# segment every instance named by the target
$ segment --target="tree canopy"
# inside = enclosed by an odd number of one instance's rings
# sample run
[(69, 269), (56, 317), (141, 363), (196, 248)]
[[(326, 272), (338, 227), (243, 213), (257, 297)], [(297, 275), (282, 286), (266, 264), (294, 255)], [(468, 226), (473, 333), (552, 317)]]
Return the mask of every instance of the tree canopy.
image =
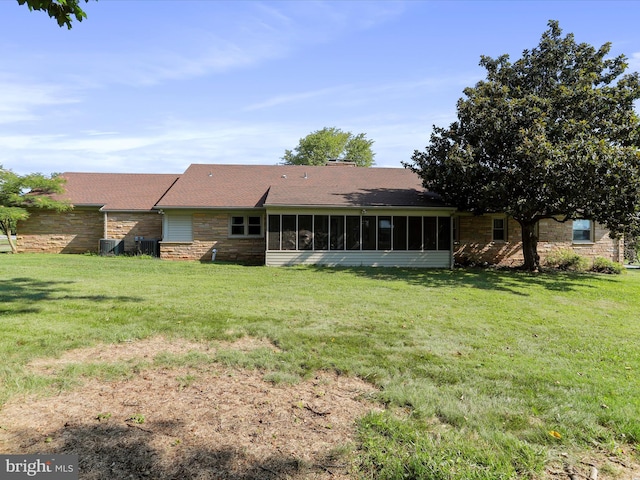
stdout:
[(365, 132), (355, 135), (350, 132), (346, 132), (334, 127), (325, 127), (300, 139), (298, 146), (293, 151), (287, 150), (282, 158), (287, 165), (324, 165), (331, 160), (338, 160), (354, 162), (356, 166), (367, 167), (374, 165), (374, 154), (371, 148), (374, 140), (367, 140)]
[[(16, 0), (21, 5), (26, 4), (31, 11), (35, 10), (44, 11), (52, 18), (56, 20), (60, 27), (67, 25), (68, 30), (72, 28), (72, 22), (74, 17), (79, 23), (87, 16), (80, 6), (81, 0)], [(90, 0), (84, 0), (86, 4)]]
[(18, 221), (26, 220), (29, 216), (29, 209), (34, 208), (48, 209), (58, 211), (65, 211), (72, 208), (70, 204), (52, 199), (50, 195), (56, 193), (62, 193), (64, 189), (64, 179), (56, 174), (48, 176), (39, 173), (35, 173), (22, 176), (5, 169), (0, 164), (0, 230), (6, 235), (13, 253), (17, 252), (16, 246), (12, 239), (11, 234), (16, 228)]
[(560, 221), (583, 218), (600, 222), (616, 236), (640, 221), (640, 122), (633, 103), (640, 97), (640, 81), (638, 73), (625, 74), (628, 65), (624, 56), (609, 58), (610, 43), (596, 50), (593, 46), (575, 41), (573, 33), (563, 37), (558, 21), (550, 21), (537, 47), (523, 52), (522, 58), (511, 63), (507, 54), (494, 59), (483, 55), (479, 64), (486, 69), (486, 79), (464, 90), (465, 97), (457, 102), (457, 120), (447, 128), (434, 127), (426, 151), (414, 151), (412, 162), (404, 164), (422, 177), (425, 187), (441, 195), (444, 200), (463, 210), (477, 214), (501, 212), (509, 215), (521, 225), (525, 269), (535, 270), (539, 267), (535, 224), (541, 219), (550, 218)]

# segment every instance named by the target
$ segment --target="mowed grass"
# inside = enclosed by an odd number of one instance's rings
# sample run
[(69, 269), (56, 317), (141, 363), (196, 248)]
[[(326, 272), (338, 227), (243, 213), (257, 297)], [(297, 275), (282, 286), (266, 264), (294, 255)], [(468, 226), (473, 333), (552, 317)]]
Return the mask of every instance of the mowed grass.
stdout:
[(0, 233), (0, 253), (4, 253), (12, 251), (11, 250), (8, 239), (4, 235)]
[[(603, 452), (607, 455), (637, 455), (640, 433), (640, 271), (618, 276), (469, 270), (448, 271), (360, 268), (276, 268), (213, 264), (167, 262), (146, 258), (51, 255), (3, 255), (0, 259), (0, 348), (1, 402), (19, 393), (42, 392), (75, 384), (78, 375), (127, 375), (127, 367), (88, 366), (84, 371), (66, 370), (52, 380), (27, 372), (24, 364), (37, 357), (56, 357), (66, 350), (100, 343), (122, 342), (159, 335), (205, 340), (238, 338), (244, 335), (269, 339), (282, 350), (264, 349), (252, 352), (220, 352), (216, 360), (263, 370), (267, 378), (293, 381), (323, 369), (364, 378), (381, 389), (376, 399), (389, 408), (359, 420), (358, 470), (364, 478), (490, 479), (535, 477), (558, 452)], [(206, 361), (196, 355), (187, 361)]]

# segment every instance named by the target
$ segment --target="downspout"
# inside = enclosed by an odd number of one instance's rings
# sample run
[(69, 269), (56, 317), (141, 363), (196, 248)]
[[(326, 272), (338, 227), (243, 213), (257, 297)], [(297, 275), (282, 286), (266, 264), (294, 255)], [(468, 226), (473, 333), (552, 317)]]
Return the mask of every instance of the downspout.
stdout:
[(108, 227), (107, 229), (108, 221), (108, 215), (106, 211), (104, 211), (103, 230), (103, 238), (109, 238), (107, 237), (108, 233)]

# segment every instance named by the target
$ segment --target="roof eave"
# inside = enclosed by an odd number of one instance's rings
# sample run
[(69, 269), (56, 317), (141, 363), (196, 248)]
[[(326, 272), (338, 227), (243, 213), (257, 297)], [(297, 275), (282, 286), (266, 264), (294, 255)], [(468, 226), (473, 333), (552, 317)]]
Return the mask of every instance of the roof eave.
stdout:
[(204, 206), (192, 205), (188, 206), (172, 205), (156, 205), (152, 208), (155, 210), (167, 210), (171, 209), (180, 210), (227, 210), (250, 209), (263, 209), (266, 208), (262, 205), (254, 205), (252, 206), (248, 205), (226, 206)]
[(455, 211), (456, 207), (446, 206), (447, 205), (439, 206), (404, 205), (387, 205), (365, 204), (353, 204), (349, 205), (339, 204), (319, 204), (311, 205), (289, 204), (280, 204), (272, 203), (270, 204), (265, 204), (265, 208), (275, 207), (298, 208), (312, 209), (325, 208), (339, 208), (350, 209), (369, 208), (393, 210), (402, 209), (429, 210), (440, 210), (438, 211), (446, 210)]
[(102, 212), (140, 212), (157, 213), (157, 211), (155, 211), (155, 207), (151, 208), (140, 209), (132, 208), (106, 208), (104, 207), (99, 210)]

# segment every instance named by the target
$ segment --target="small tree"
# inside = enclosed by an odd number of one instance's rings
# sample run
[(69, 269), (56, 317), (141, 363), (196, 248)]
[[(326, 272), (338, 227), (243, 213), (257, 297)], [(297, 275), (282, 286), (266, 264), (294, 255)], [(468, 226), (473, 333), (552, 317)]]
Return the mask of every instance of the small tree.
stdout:
[(30, 174), (23, 176), (18, 175), (9, 170), (3, 169), (0, 164), (0, 229), (7, 237), (12, 253), (17, 253), (17, 248), (12, 238), (12, 234), (16, 229), (17, 221), (26, 220), (29, 216), (29, 208), (51, 209), (57, 211), (65, 211), (73, 208), (70, 204), (52, 199), (50, 195), (56, 193), (62, 193), (64, 189), (64, 178), (54, 174), (48, 177), (38, 173)]
[(362, 133), (354, 135), (350, 132), (346, 132), (334, 127), (326, 127), (308, 135), (300, 140), (298, 145), (293, 151), (287, 150), (282, 158), (287, 165), (324, 165), (330, 160), (335, 159), (354, 162), (357, 166), (368, 167), (374, 164), (374, 154), (371, 148), (374, 141), (366, 139), (366, 134)]
[(487, 70), (487, 79), (464, 91), (466, 97), (459, 100), (457, 105), (458, 121), (445, 128), (434, 127), (429, 144), (424, 152), (415, 151), (411, 164), (404, 164), (423, 178), (425, 187), (441, 195), (444, 200), (463, 210), (477, 214), (503, 212), (511, 216), (521, 227), (525, 270), (538, 270), (536, 225), (541, 218), (562, 221), (578, 218), (587, 218), (601, 223), (617, 236), (640, 218), (640, 123), (633, 104), (640, 96), (640, 81), (637, 73), (622, 75), (627, 67), (625, 56), (606, 58), (610, 50), (608, 42), (597, 50), (588, 44), (576, 43), (572, 34), (562, 37), (558, 22), (551, 21), (537, 48), (524, 51), (521, 59), (512, 64), (506, 54), (495, 59), (483, 56), (479, 64)]
[[(67, 25), (68, 30), (72, 28), (72, 16), (79, 22), (86, 18), (86, 14), (79, 5), (81, 0), (16, 0), (21, 5), (26, 4), (31, 11), (35, 10), (44, 11), (51, 17), (55, 19), (60, 27)], [(84, 0), (86, 4), (90, 0)]]

